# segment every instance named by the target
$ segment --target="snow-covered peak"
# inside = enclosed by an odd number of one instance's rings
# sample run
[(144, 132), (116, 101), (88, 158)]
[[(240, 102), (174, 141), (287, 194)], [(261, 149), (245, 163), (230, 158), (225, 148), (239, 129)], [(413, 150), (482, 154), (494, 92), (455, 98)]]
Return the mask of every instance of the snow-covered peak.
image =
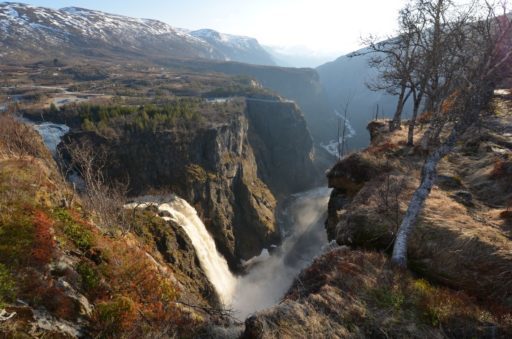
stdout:
[(88, 9), (77, 7), (65, 7), (60, 9), (60, 11), (63, 11), (72, 14), (80, 14), (80, 15), (96, 12)]
[(256, 39), (250, 37), (233, 35), (223, 33), (210, 29), (202, 29), (190, 32), (190, 34), (198, 38), (203, 39), (207, 41), (215, 41), (221, 43), (228, 44), (233, 47), (236, 47), (245, 49), (254, 47), (255, 45), (259, 45)]
[(80, 49), (105, 47), (111, 50), (136, 52), (138, 54), (152, 54), (167, 57), (219, 59), (255, 63), (272, 64), (271, 57), (261, 54), (262, 48), (255, 39), (225, 34), (206, 29), (197, 31), (192, 31), (173, 27), (159, 20), (135, 18), (77, 7), (67, 7), (57, 10), (12, 2), (2, 2), (0, 6), (0, 46), (5, 45), (12, 50), (11, 54), (16, 54), (15, 49), (41, 52), (57, 48), (63, 52), (66, 47), (80, 53)]
[(214, 39), (221, 40), (222, 38), (220, 33), (214, 30), (210, 29), (202, 29), (198, 30), (190, 32), (191, 35), (201, 38), (209, 38)]

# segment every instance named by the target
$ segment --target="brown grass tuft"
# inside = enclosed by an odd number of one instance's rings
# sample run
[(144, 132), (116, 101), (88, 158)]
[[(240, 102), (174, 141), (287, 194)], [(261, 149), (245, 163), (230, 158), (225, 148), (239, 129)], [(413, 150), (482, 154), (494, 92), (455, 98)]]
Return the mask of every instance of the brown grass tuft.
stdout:
[(48, 150), (42, 145), (39, 135), (31, 127), (17, 120), (12, 115), (6, 114), (0, 114), (0, 154), (3, 153), (9, 156), (29, 156), (46, 158), (49, 154)]
[(504, 178), (504, 177), (508, 178), (508, 177), (512, 178), (512, 161), (510, 161), (506, 160), (499, 158), (495, 160), (494, 166), (491, 172), (491, 176), (494, 178)]
[(429, 123), (432, 118), (433, 115), (431, 111), (425, 111), (418, 116), (417, 121), (418, 124), (425, 124)]

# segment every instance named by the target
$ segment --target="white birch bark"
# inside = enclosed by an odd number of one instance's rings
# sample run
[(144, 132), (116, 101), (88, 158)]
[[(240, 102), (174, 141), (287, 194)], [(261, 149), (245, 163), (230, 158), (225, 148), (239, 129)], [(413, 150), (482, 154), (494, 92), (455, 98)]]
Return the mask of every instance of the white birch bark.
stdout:
[(428, 157), (423, 165), (421, 183), (414, 193), (407, 210), (404, 218), (399, 228), (394, 244), (392, 256), (392, 262), (400, 267), (407, 268), (407, 248), (409, 235), (412, 231), (426, 199), (430, 193), (437, 176), (437, 166), (440, 160), (452, 150), (458, 135), (457, 128), (454, 128), (447, 140)]

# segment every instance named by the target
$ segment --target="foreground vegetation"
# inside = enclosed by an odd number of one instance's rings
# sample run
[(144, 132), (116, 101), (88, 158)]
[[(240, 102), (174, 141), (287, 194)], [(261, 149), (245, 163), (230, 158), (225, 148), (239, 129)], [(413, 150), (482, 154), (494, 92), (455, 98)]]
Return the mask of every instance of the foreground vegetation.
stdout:
[[(158, 251), (145, 245), (147, 241), (133, 233), (112, 236), (106, 229), (97, 227), (94, 222), (94, 211), (84, 209), (79, 198), (73, 198), (75, 194), (64, 181), (38, 135), (30, 128), (5, 115), (0, 117), (0, 309), (14, 315), (12, 319), (0, 323), (0, 332), (7, 337), (25, 334), (29, 335), (70, 336), (130, 337), (170, 335), (190, 336), (201, 327), (202, 315), (178, 303), (188, 292), (183, 290), (182, 283), (190, 279), (178, 270), (162, 272), (159, 265), (166, 266), (165, 261), (158, 265)], [(149, 222), (160, 228), (167, 227), (154, 222), (151, 214), (138, 214), (138, 229)], [(201, 298), (195, 297), (197, 305), (208, 305)], [(179, 272), (178, 279), (172, 277)]]

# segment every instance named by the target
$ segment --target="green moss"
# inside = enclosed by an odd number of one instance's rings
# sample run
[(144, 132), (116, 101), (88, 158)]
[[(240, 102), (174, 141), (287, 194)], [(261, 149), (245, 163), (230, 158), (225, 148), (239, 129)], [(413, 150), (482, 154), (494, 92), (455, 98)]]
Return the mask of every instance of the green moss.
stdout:
[(4, 307), (6, 302), (11, 302), (15, 299), (16, 293), (16, 285), (12, 277), (10, 272), (4, 264), (0, 264), (0, 309)]
[(5, 264), (11, 267), (24, 266), (27, 262), (34, 239), (34, 227), (30, 215), (23, 214), (24, 211), (16, 209), (11, 211), (12, 213), (9, 218), (0, 220), (0, 261)]
[(137, 209), (134, 211), (126, 211), (127, 215), (127, 218), (133, 218), (133, 231), (144, 243), (153, 245), (154, 238), (154, 234), (159, 230), (163, 230), (168, 228), (165, 221), (161, 218), (155, 215), (155, 212), (145, 209)]
[(404, 295), (401, 290), (397, 289), (391, 289), (383, 287), (384, 288), (377, 288), (370, 291), (370, 295), (374, 298), (375, 302), (381, 307), (387, 308), (391, 308), (397, 310), (401, 309), (404, 304), (406, 299)]
[(79, 274), (81, 278), (82, 286), (85, 291), (91, 291), (95, 289), (99, 286), (101, 279), (97, 271), (93, 266), (86, 262), (81, 261), (77, 266), (76, 270)]
[(76, 222), (69, 214), (68, 210), (64, 209), (57, 209), (54, 213), (55, 217), (61, 224), (62, 230), (67, 237), (80, 249), (84, 251), (90, 249), (93, 245), (93, 234), (82, 225)]

